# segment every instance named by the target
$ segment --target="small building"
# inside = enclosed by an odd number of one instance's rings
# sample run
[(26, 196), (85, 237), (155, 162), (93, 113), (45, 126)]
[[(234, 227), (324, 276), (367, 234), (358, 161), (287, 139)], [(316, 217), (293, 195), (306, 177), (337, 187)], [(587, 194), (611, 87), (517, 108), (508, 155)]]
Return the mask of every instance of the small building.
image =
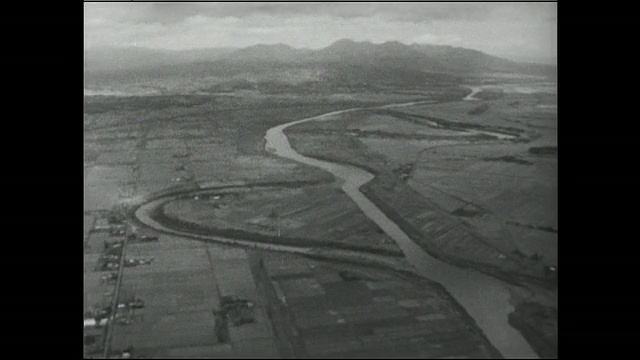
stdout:
[(96, 218), (95, 224), (93, 230), (96, 231), (109, 231), (111, 228), (109, 223), (107, 219), (105, 218), (98, 218), (97, 220)]
[(123, 225), (117, 224), (119, 225), (111, 225), (109, 231), (110, 235), (113, 236), (120, 236), (125, 235), (126, 231), (126, 225), (121, 224)]
[(99, 320), (98, 320), (94, 318), (87, 318), (89, 319), (84, 319), (84, 327), (87, 328), (92, 328), (106, 326), (108, 322), (108, 318), (103, 318)]
[(556, 282), (557, 280), (557, 267), (555, 266), (545, 266), (545, 277), (549, 280), (553, 282)]
[(153, 242), (158, 241), (158, 236), (157, 236), (151, 232), (143, 229), (138, 229), (134, 231), (132, 231), (129, 235), (129, 241), (132, 242)]

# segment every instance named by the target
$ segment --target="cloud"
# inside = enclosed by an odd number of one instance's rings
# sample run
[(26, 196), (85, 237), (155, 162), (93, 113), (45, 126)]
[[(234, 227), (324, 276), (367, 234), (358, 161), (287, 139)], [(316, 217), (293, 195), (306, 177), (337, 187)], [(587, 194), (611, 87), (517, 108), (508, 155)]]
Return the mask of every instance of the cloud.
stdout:
[(123, 2), (119, 3), (85, 3), (85, 47), (138, 45), (157, 48), (182, 49), (224, 46), (243, 47), (261, 43), (285, 43), (295, 47), (321, 48), (343, 37), (363, 41), (381, 42), (393, 40), (409, 43), (446, 44), (471, 48), (495, 54), (518, 51), (534, 53), (542, 51), (555, 54), (556, 20), (556, 4), (552, 3), (361, 3), (241, 3), (152, 3)]
[(556, 4), (506, 3), (419, 3), (407, 2), (361, 3), (346, 2), (338, 3), (317, 2), (289, 3), (270, 2), (266, 3), (237, 2), (231, 3), (189, 3), (174, 2), (170, 3), (115, 3), (109, 4), (89, 3), (87, 7), (98, 6), (104, 15), (114, 17), (116, 21), (130, 21), (140, 23), (154, 23), (169, 24), (183, 21), (188, 18), (198, 15), (212, 18), (229, 17), (244, 17), (260, 15), (277, 17), (298, 16), (329, 16), (347, 19), (377, 16), (391, 20), (416, 22), (449, 20), (468, 21), (485, 21), (494, 19), (495, 13), (507, 18), (525, 13), (531, 14), (553, 8)]

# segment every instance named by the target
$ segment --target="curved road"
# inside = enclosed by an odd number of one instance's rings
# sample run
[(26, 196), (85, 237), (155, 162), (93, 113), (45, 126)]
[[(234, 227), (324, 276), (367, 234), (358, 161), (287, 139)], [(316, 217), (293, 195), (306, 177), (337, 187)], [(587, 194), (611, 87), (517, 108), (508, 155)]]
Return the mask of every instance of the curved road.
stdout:
[[(354, 166), (334, 163), (300, 155), (291, 146), (283, 131), (290, 126), (311, 121), (328, 121), (335, 115), (361, 110), (361, 108), (353, 108), (329, 113), (284, 124), (269, 129), (266, 134), (266, 150), (280, 156), (301, 163), (317, 167), (330, 172), (341, 182), (343, 191), (358, 205), (365, 215), (373, 221), (395, 241), (419, 274), (440, 283), (465, 309), (483, 331), (489, 340), (505, 358), (538, 358), (538, 356), (521, 334), (508, 323), (508, 316), (514, 309), (509, 302), (510, 294), (505, 284), (494, 278), (473, 270), (459, 268), (433, 258), (415, 243), (373, 203), (359, 191), (360, 187), (374, 178), (373, 174)], [(388, 108), (430, 103), (425, 101), (387, 105), (379, 108)]]

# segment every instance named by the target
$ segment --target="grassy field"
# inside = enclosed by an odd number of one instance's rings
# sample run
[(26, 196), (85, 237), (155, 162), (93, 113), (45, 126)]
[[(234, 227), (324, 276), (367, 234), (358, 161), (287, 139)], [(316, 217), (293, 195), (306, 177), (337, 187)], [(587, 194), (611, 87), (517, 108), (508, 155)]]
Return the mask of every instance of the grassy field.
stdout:
[(386, 253), (401, 254), (395, 243), (372, 222), (363, 215), (352, 201), (338, 189), (330, 184), (312, 187), (294, 188), (263, 188), (247, 191), (221, 195), (204, 199), (187, 199), (174, 201), (164, 205), (163, 210), (165, 216), (210, 229), (214, 233), (226, 230), (238, 230), (249, 233), (263, 235), (270, 238), (270, 242), (333, 248), (348, 248), (370, 250), (380, 250)]

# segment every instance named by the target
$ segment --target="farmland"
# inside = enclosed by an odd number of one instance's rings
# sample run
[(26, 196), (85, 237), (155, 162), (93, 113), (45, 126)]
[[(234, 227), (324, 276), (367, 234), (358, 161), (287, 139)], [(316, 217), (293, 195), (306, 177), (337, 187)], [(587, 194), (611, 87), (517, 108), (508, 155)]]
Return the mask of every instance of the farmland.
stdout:
[[(434, 256), (454, 264), (474, 268), (513, 283), (524, 284), (531, 290), (524, 297), (518, 288), (511, 289), (516, 310), (510, 322), (525, 333), (539, 351), (553, 357), (556, 341), (551, 330), (558, 319), (554, 314), (557, 304), (553, 290), (542, 289), (555, 286), (555, 277), (549, 278), (548, 268), (557, 268), (557, 138), (554, 96), (543, 94), (499, 93), (486, 100), (403, 107), (390, 110), (366, 110), (341, 114), (327, 121), (306, 123), (286, 129), (293, 147), (303, 155), (355, 165), (373, 172), (377, 177), (362, 188), (363, 192), (417, 243)], [(545, 311), (530, 311), (541, 306)]]
[[(556, 144), (555, 112), (539, 106), (546, 99), (540, 95), (533, 97), (516, 94), (480, 104), (471, 101), (399, 108), (391, 110), (367, 110), (340, 115), (330, 121), (304, 123), (287, 130), (292, 146), (305, 155), (357, 165), (375, 173), (378, 177), (363, 188), (367, 195), (388, 207), (412, 228), (417, 241), (427, 250), (461, 261), (480, 265), (484, 269), (510, 277), (520, 275), (531, 278), (544, 278), (544, 266), (557, 266), (557, 247), (556, 184), (557, 164), (554, 156), (542, 156), (528, 150)], [(485, 108), (479, 116), (472, 111), (481, 106)]]
[[(381, 353), (381, 348), (398, 349), (397, 337), (389, 337), (389, 343), (377, 343), (374, 338), (421, 329), (404, 352), (416, 355), (465, 353), (469, 356), (493, 357), (491, 346), (453, 301), (434, 283), (425, 288), (420, 281), (394, 277), (381, 270), (358, 268), (371, 281), (386, 283), (394, 290), (371, 290), (360, 277), (342, 279), (340, 272), (355, 270), (346, 265), (296, 256), (241, 249), (161, 233), (157, 242), (127, 244), (125, 258), (153, 258), (150, 264), (122, 268), (120, 279), (118, 302), (136, 299), (145, 301), (142, 309), (118, 308), (108, 344), (111, 355), (130, 350), (137, 357), (279, 357), (290, 351), (301, 357), (338, 356), (364, 356)], [(110, 273), (96, 269), (106, 245), (121, 237), (109, 233), (107, 215), (122, 204), (137, 203), (159, 191), (197, 188), (201, 186), (242, 186), (263, 183), (288, 183), (292, 185), (246, 188), (221, 197), (219, 207), (213, 198), (175, 200), (164, 205), (163, 212), (177, 219), (215, 229), (234, 229), (265, 237), (294, 239), (319, 248), (332, 245), (400, 256), (397, 246), (356, 208), (333, 183), (333, 178), (321, 170), (283, 160), (264, 151), (263, 132), (276, 121), (283, 122), (342, 108), (375, 104), (384, 98), (379, 95), (359, 96), (357, 101), (340, 99), (328, 103), (290, 102), (286, 104), (274, 104), (272, 99), (241, 97), (218, 104), (220, 111), (211, 112), (211, 104), (189, 95), (158, 110), (153, 99), (134, 97), (90, 97), (86, 98), (85, 128), (85, 313), (112, 304), (117, 286), (100, 279)], [(255, 301), (255, 322), (237, 327), (223, 323), (215, 312), (226, 293)], [(303, 299), (329, 303), (328, 298), (349, 298), (361, 295), (362, 306), (355, 303), (336, 303), (334, 312), (346, 318), (332, 327), (317, 327), (304, 321), (321, 315), (325, 308), (311, 309), (299, 303)], [(287, 281), (288, 271), (283, 278), (273, 272), (281, 266), (293, 267), (305, 264), (311, 280)], [(101, 343), (108, 332), (108, 328), (85, 330)], [(277, 289), (297, 304), (282, 304), (274, 295)], [(384, 100), (412, 101), (415, 95), (393, 95)], [(420, 302), (423, 297), (436, 305), (438, 315)], [(393, 318), (378, 319), (381, 309)], [(349, 328), (348, 339), (335, 336)], [(294, 341), (293, 350), (287, 348), (287, 341)], [(330, 313), (323, 321), (336, 320)], [(434, 337), (438, 331), (449, 335)], [(102, 349), (88, 355), (96, 357)], [(290, 340), (288, 333), (299, 334)]]
[[(467, 311), (459, 300), (468, 279), (464, 278), (452, 292), (417, 270), (388, 228), (372, 220), (329, 172), (265, 151), (265, 133), (277, 125), (345, 109), (360, 109), (292, 126), (285, 131), (292, 147), (301, 154), (337, 163), (354, 164), (376, 176), (359, 190), (422, 250), (461, 269), (473, 269), (501, 280), (511, 297), (503, 300), (514, 307), (507, 324), (519, 330), (540, 355), (555, 356), (557, 317), (556, 284), (548, 269), (557, 269), (557, 122), (555, 94), (525, 91), (516, 86), (488, 85), (474, 78), (474, 91), (449, 76), (427, 85), (379, 85), (363, 82), (353, 86), (340, 83), (351, 79), (310, 83), (296, 77), (325, 79), (303, 71), (291, 75), (286, 86), (265, 78), (253, 83), (237, 78), (230, 82), (155, 81), (165, 89), (159, 94), (139, 84), (112, 84), (116, 95), (85, 95), (84, 170), (85, 313), (116, 306), (115, 322), (87, 330), (113, 354), (131, 353), (137, 357), (500, 357), (499, 351), (489, 339), (488, 324), (477, 321), (494, 315)], [(233, 296), (251, 304), (251, 315), (227, 308)], [(119, 266), (109, 252), (114, 241), (122, 243)], [(154, 230), (151, 242), (136, 242), (136, 233)], [(137, 219), (135, 209), (145, 209), (154, 223)], [(132, 307), (136, 299), (144, 300), (144, 307)], [(94, 357), (101, 351), (84, 349)], [(397, 107), (384, 105), (417, 102)], [(89, 93), (109, 93), (93, 88)]]
[(468, 326), (465, 317), (437, 284), (417, 278), (391, 274), (362, 267), (330, 264), (284, 254), (269, 254), (257, 253), (254, 270), (269, 295), (268, 299), (274, 307), (283, 309), (282, 321), (292, 328), (286, 333), (295, 357), (310, 358), (371, 357), (375, 358), (396, 357), (419, 357), (462, 356), (476, 358), (496, 357), (495, 351), (473, 327)]
[(217, 230), (237, 230), (247, 233), (261, 235), (269, 242), (312, 246), (316, 247), (361, 249), (401, 255), (400, 251), (392, 240), (366, 218), (350, 200), (338, 189), (330, 185), (321, 185), (298, 188), (259, 188), (252, 191), (237, 192), (175, 201), (167, 203), (162, 207), (163, 215), (171, 219), (180, 220), (207, 229), (214, 234)]

